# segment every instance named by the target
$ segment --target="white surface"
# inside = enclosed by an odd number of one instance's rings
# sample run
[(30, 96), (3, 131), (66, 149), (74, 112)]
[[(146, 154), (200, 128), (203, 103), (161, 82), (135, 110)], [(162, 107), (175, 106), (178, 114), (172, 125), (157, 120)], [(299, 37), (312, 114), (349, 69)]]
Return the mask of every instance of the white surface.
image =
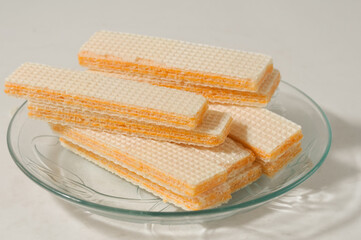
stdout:
[(22, 101), (6, 96), (1, 83), (0, 104), (0, 193), (0, 239), (120, 239), (138, 239), (145, 236), (156, 239), (183, 237), (190, 239), (228, 239), (342, 239), (358, 239), (361, 232), (361, 112), (360, 81), (361, 1), (233, 1), (141, 1), (101, 1), (94, 3), (87, 1), (25, 1), (1, 1), (0, 6), (0, 76), (2, 80), (24, 61), (32, 61), (62, 67), (78, 68), (76, 54), (81, 45), (92, 33), (101, 29), (138, 33), (204, 43), (225, 47), (261, 52), (273, 56), (275, 65), (281, 72), (283, 79), (302, 89), (319, 103), (329, 117), (334, 135), (331, 151), (322, 168), (300, 186), (282, 197), (249, 213), (232, 217), (221, 221), (204, 224), (181, 226), (142, 225), (121, 222), (105, 223), (87, 215), (55, 198), (28, 179), (13, 163), (6, 146), (6, 129), (13, 111)]

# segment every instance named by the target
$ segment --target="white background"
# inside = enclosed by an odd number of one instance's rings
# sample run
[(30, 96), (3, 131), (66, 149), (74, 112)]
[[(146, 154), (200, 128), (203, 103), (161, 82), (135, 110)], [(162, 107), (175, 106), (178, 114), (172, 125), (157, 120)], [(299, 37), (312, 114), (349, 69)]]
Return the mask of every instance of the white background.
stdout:
[[(361, 85), (361, 5), (359, 1), (184, 1), (62, 1), (1, 1), (0, 10), (0, 111), (0, 239), (139, 239), (146, 236), (157, 239), (182, 237), (188, 239), (207, 239), (212, 236), (216, 239), (358, 239), (361, 234), (361, 101), (360, 93)], [(273, 56), (275, 65), (281, 72), (283, 80), (288, 81), (308, 94), (324, 109), (331, 123), (334, 136), (331, 151), (323, 166), (309, 179), (298, 187), (282, 197), (249, 213), (237, 215), (221, 221), (185, 226), (166, 226), (117, 222), (106, 223), (86, 214), (54, 197), (27, 178), (15, 165), (8, 152), (6, 142), (6, 131), (12, 112), (23, 101), (6, 96), (3, 91), (4, 79), (20, 64), (27, 61), (42, 63), (60, 67), (79, 68), (76, 55), (80, 46), (92, 33), (102, 29), (159, 36), (264, 53)]]

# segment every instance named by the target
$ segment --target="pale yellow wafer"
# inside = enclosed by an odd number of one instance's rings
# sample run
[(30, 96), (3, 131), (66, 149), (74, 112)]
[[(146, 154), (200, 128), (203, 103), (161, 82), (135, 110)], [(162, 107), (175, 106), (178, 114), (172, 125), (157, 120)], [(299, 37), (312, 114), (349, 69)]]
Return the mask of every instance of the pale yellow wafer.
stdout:
[(301, 130), (301, 126), (275, 113), (264, 108), (259, 108), (243, 107), (224, 105), (211, 105), (210, 109), (227, 112), (230, 113), (233, 118), (231, 129), (229, 136), (234, 139), (240, 142), (244, 145), (253, 150), (257, 157), (265, 161), (271, 161), (287, 151), (288, 148), (302, 139), (303, 135)]
[(143, 121), (152, 124), (162, 125), (188, 129), (193, 129), (199, 124), (207, 108), (207, 101), (203, 96), (188, 92), (150, 85), (150, 84), (118, 79), (104, 76), (104, 75), (81, 71), (75, 71), (60, 69), (38, 64), (26, 63), (21, 66), (12, 74), (7, 79), (5, 85), (5, 92), (12, 95), (29, 99), (45, 100), (94, 110), (106, 113), (107, 112), (118, 115), (121, 117), (137, 121)]
[(117, 164), (79, 146), (63, 138), (59, 138), (62, 145), (77, 154), (83, 157), (99, 166), (144, 189), (163, 199), (163, 201), (169, 202), (186, 210), (199, 210), (217, 206), (228, 201), (231, 197), (230, 193), (235, 191), (251, 183), (259, 178), (262, 172), (259, 164), (255, 163), (238, 171), (236, 176), (230, 178), (224, 183), (197, 196), (193, 197), (186, 196), (175, 193), (139, 175), (124, 168)]
[(180, 129), (148, 124), (141, 122), (131, 121), (113, 116), (87, 111), (77, 108), (46, 102), (32, 102), (28, 104), (29, 113), (27, 114), (32, 118), (38, 119), (57, 124), (79, 127), (88, 127), (100, 131), (104, 131), (143, 137), (158, 140), (209, 147), (216, 146), (224, 142), (230, 130), (232, 120), (229, 114), (211, 110), (206, 112), (202, 122), (199, 126), (191, 130)]
[(280, 74), (278, 70), (274, 69), (272, 73), (268, 75), (260, 87), (257, 92), (249, 92), (215, 88), (196, 85), (188, 82), (175, 80), (171, 78), (159, 77), (154, 77), (153, 75), (141, 74), (128, 71), (129, 72), (122, 71), (103, 69), (97, 68), (99, 69), (93, 69), (97, 72), (102, 72), (107, 75), (114, 77), (142, 82), (146, 82), (154, 85), (178, 89), (193, 92), (202, 95), (207, 98), (210, 103), (231, 104), (240, 106), (263, 107), (267, 105), (279, 84), (280, 80)]
[(81, 48), (78, 54), (79, 63), (83, 66), (95, 69), (104, 69), (136, 72), (142, 74), (152, 75), (155, 77), (163, 77), (176, 79), (179, 81), (185, 81), (204, 86), (249, 91), (257, 91), (267, 75), (272, 72), (273, 68), (272, 58), (263, 54), (240, 51), (174, 40), (133, 34), (111, 32), (107, 31), (101, 31), (95, 33)]
[(144, 176), (151, 181), (180, 194), (190, 196), (195, 196), (215, 187), (225, 182), (230, 171), (244, 167), (255, 160), (254, 154), (229, 138), (226, 139), (224, 143), (216, 147), (210, 148), (194, 147), (150, 140), (146, 139), (131, 137), (119, 134), (112, 134), (104, 132), (93, 131), (89, 129), (72, 128), (58, 125), (52, 125), (53, 130), (65, 138), (75, 142), (90, 151), (96, 152), (99, 155), (106, 158), (139, 175)]

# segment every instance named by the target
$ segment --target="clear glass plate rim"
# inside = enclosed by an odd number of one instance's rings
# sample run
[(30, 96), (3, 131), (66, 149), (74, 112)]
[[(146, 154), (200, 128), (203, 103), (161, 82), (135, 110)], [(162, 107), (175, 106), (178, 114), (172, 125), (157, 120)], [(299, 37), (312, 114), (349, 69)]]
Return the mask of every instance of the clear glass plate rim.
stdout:
[(10, 154), (16, 164), (24, 174), (37, 184), (49, 191), (66, 200), (86, 207), (109, 212), (123, 214), (145, 216), (162, 217), (195, 216), (206, 215), (208, 214), (226, 212), (260, 204), (268, 201), (285, 193), (299, 185), (311, 176), (324, 162), (330, 150), (332, 139), (332, 130), (328, 118), (320, 106), (310, 97), (302, 91), (294, 86), (282, 80), (281, 83), (287, 85), (300, 93), (308, 99), (317, 109), (321, 114), (326, 123), (329, 137), (326, 148), (319, 162), (306, 174), (295, 182), (276, 191), (261, 197), (238, 204), (230, 206), (226, 206), (210, 209), (196, 211), (180, 212), (161, 212), (141, 211), (118, 208), (103, 205), (80, 199), (69, 195), (55, 189), (43, 182), (33, 175), (21, 164), (16, 155), (11, 143), (11, 138), (10, 134), (13, 122), (16, 116), (26, 103), (26, 101), (19, 107), (13, 116), (9, 124), (7, 132), (7, 143)]

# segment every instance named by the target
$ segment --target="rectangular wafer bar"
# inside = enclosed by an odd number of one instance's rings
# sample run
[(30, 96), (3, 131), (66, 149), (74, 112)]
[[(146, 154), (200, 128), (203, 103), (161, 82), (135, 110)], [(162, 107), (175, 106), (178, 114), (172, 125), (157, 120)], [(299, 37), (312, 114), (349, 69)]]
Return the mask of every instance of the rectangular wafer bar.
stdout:
[(292, 145), (302, 139), (303, 135), (302, 136), (301, 126), (267, 109), (263, 108), (242, 107), (226, 105), (210, 105), (210, 109), (214, 110), (227, 112), (230, 113), (233, 118), (231, 129), (230, 136), (255, 152), (258, 157), (266, 161), (275, 157), (285, 152)]
[[(210, 109), (227, 112), (232, 115), (233, 119), (229, 136), (235, 140), (240, 142), (245, 146), (251, 149), (261, 161), (261, 163), (264, 167), (264, 169), (270, 169), (264, 172), (271, 176), (284, 165), (283, 163), (287, 162), (291, 159), (283, 160), (285, 161), (279, 160), (279, 157), (286, 153), (291, 147), (300, 142), (303, 137), (301, 126), (275, 113), (264, 108), (259, 108), (243, 107), (224, 105), (211, 105)], [(287, 155), (293, 156), (293, 153), (298, 153), (300, 149), (297, 149)], [(267, 165), (263, 164), (265, 163), (270, 163)]]
[(255, 160), (254, 154), (250, 151), (239, 144), (228, 138), (223, 144), (213, 148), (194, 147), (150, 140), (122, 135), (118, 134), (114, 134), (58, 125), (52, 125), (53, 130), (61, 136), (107, 159), (172, 191), (187, 196), (196, 196), (213, 188), (225, 182), (229, 173), (234, 170), (242, 168)]
[(29, 99), (45, 100), (80, 107), (111, 114), (116, 114), (123, 118), (136, 121), (140, 121), (148, 123), (187, 129), (193, 129), (199, 124), (207, 108), (207, 101), (203, 96), (188, 92), (150, 85), (150, 84), (113, 78), (98, 74), (87, 72), (60, 69), (38, 64), (26, 63), (21, 66), (12, 74), (7, 79), (5, 85), (5, 92), (12, 95)]
[(154, 85), (178, 89), (193, 92), (202, 95), (207, 98), (210, 103), (231, 104), (240, 106), (263, 107), (267, 105), (274, 93), (280, 82), (280, 72), (275, 68), (272, 73), (267, 76), (265, 80), (261, 85), (257, 92), (250, 92), (233, 90), (207, 87), (196, 85), (188, 82), (180, 81), (163, 77), (155, 77), (151, 75), (130, 72), (111, 70), (111, 73), (107, 72), (107, 69), (94, 69), (98, 72), (104, 72), (104, 74), (115, 77), (142, 82), (146, 82)]
[(203, 119), (202, 123), (198, 125), (195, 129), (189, 130), (153, 125), (146, 124), (134, 121), (129, 121), (113, 116), (89, 111), (79, 108), (66, 106), (59, 104), (54, 104), (50, 102), (44, 102), (31, 101), (28, 105), (29, 110), (28, 115), (32, 118), (43, 120), (53, 123), (78, 127), (89, 128), (96, 130), (126, 134), (132, 136), (139, 136), (156, 140), (166, 141), (178, 143), (189, 144), (207, 147), (216, 146), (224, 142), (230, 130), (231, 123), (232, 119), (229, 114), (211, 110), (207, 111)]
[(91, 151), (86, 150), (77, 144), (60, 137), (60, 141), (63, 146), (101, 167), (142, 188), (160, 197), (165, 201), (173, 204), (186, 210), (199, 210), (214, 207), (226, 202), (231, 198), (231, 193), (255, 181), (260, 177), (262, 172), (259, 164), (253, 163), (239, 170), (234, 170), (235, 173), (233, 177), (228, 178), (226, 182), (195, 197), (190, 197), (176, 193), (153, 182), (117, 164), (102, 157)]
[(78, 57), (80, 65), (93, 69), (102, 69), (132, 72), (149, 75), (159, 78), (164, 77), (178, 81), (183, 81), (202, 86), (222, 88), (245, 91), (257, 91), (268, 74), (272, 73), (273, 67), (272, 58), (263, 54), (240, 51), (181, 41), (126, 33), (119, 33), (107, 31), (98, 31), (79, 49)]

